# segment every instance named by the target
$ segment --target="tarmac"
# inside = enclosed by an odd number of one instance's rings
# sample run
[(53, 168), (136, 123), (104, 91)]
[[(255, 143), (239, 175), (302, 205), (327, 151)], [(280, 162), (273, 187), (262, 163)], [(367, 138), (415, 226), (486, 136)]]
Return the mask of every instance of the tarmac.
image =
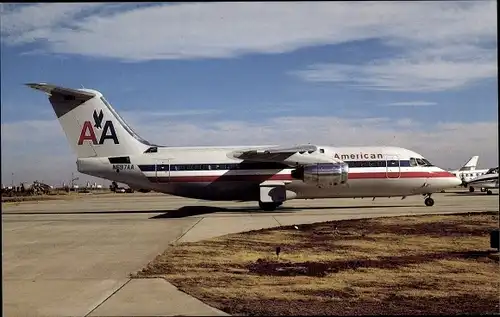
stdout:
[(194, 315), (212, 316), (227, 315), (180, 291), (163, 279), (130, 279), (129, 274), (138, 271), (173, 243), (196, 241), (238, 232), (278, 226), (338, 220), (387, 216), (441, 213), (499, 211), (499, 198), (496, 190), (493, 194), (458, 192), (434, 194), (435, 206), (425, 207), (422, 196), (385, 198), (343, 199), (294, 200), (287, 202), (279, 209), (273, 212), (264, 212), (257, 209), (256, 203), (210, 202), (175, 197), (159, 194), (119, 194), (91, 195), (74, 200), (13, 203), (2, 204), (3, 237), (3, 316), (155, 316)]

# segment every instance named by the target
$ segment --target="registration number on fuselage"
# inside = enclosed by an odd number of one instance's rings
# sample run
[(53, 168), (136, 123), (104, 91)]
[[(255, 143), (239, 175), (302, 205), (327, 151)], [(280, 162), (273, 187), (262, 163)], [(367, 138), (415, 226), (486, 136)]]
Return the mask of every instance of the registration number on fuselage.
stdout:
[(132, 164), (113, 164), (113, 170), (132, 170), (134, 169), (134, 165)]

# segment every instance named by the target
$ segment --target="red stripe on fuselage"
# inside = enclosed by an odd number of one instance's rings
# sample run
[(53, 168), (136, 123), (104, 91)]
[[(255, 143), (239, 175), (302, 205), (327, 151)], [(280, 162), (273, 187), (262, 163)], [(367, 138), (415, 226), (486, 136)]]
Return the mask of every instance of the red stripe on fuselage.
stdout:
[[(149, 180), (157, 182), (213, 182), (236, 181), (259, 182), (267, 180), (294, 180), (290, 174), (257, 175), (229, 175), (203, 175), (181, 176), (176, 176), (148, 177)], [(445, 171), (439, 172), (379, 172), (371, 172), (349, 173), (349, 179), (383, 179), (390, 178), (388, 179), (409, 178), (447, 178), (451, 177), (455, 178), (455, 176)]]

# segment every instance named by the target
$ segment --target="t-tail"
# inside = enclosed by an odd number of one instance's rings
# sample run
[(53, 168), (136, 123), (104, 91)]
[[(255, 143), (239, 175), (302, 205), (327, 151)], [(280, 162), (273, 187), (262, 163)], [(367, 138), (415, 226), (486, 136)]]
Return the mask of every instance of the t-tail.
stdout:
[(470, 171), (475, 170), (477, 165), (479, 156), (472, 156), (467, 163), (466, 163), (458, 170), (461, 171)]
[(152, 144), (139, 137), (115, 111), (99, 91), (88, 89), (71, 89), (43, 83), (30, 83), (26, 85), (34, 89), (42, 91), (49, 95), (49, 100), (72, 148), (75, 152), (78, 158), (102, 157), (139, 154), (149, 148)]

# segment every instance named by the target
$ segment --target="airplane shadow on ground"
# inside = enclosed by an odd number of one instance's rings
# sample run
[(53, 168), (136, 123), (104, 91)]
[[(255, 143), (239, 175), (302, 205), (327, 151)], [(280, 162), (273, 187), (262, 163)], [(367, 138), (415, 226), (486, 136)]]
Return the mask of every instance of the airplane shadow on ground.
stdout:
[(57, 215), (61, 216), (68, 215), (108, 215), (131, 214), (158, 214), (147, 219), (160, 219), (183, 218), (193, 216), (216, 213), (231, 214), (240, 214), (244, 213), (261, 214), (272, 214), (276, 215), (283, 214), (300, 214), (300, 211), (327, 210), (356, 209), (397, 208), (415, 208), (428, 207), (418, 204), (402, 204), (400, 205), (392, 205), (336, 206), (306, 206), (288, 207), (284, 206), (272, 211), (265, 211), (261, 210), (257, 207), (247, 207), (225, 208), (210, 206), (185, 206), (177, 209), (165, 210), (167, 209), (137, 210), (122, 210), (100, 211), (85, 211), (63, 212), (2, 212), (2, 215)]
[(494, 192), (490, 195), (486, 195), (488, 194), (485, 192), (476, 191), (474, 192), (451, 192), (445, 193), (445, 196), (498, 196), (499, 194), (498, 192)]
[(248, 207), (236, 208), (225, 208), (206, 206), (185, 206), (175, 210), (166, 211), (158, 215), (148, 218), (151, 219), (158, 219), (181, 218), (206, 214), (217, 213), (244, 213), (246, 212), (254, 214), (291, 214), (295, 213), (300, 214), (300, 210), (321, 210), (352, 209), (364, 209), (385, 208), (418, 207), (426, 207), (422, 205), (373, 205), (371, 206), (329, 206), (307, 207), (280, 207), (273, 211), (263, 211), (257, 208)]

